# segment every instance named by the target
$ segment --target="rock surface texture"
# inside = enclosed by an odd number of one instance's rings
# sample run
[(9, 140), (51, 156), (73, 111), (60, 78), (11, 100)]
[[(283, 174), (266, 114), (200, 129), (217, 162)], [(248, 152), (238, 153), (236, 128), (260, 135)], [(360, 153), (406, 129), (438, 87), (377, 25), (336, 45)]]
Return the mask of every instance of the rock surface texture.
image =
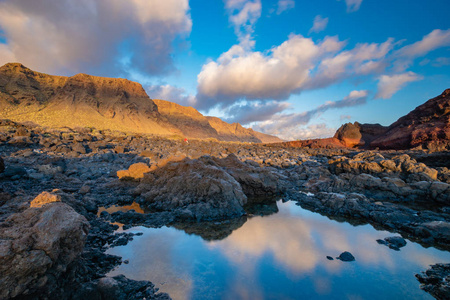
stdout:
[(66, 271), (67, 266), (77, 258), (83, 250), (89, 227), (87, 220), (82, 216), (74, 211), (71, 207), (63, 203), (51, 203), (40, 207), (29, 208), (22, 212), (12, 215), (0, 224), (0, 271), (2, 275), (0, 279), (0, 298), (5, 299), (33, 293), (42, 288), (51, 281), (55, 281), (60, 275)]

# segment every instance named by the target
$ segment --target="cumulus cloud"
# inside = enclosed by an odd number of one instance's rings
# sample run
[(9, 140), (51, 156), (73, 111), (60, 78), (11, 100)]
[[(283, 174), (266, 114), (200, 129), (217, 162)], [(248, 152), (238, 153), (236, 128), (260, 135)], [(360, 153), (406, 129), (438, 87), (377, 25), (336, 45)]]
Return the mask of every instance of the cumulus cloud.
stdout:
[(151, 85), (146, 88), (147, 93), (151, 99), (158, 99), (165, 100), (177, 103), (184, 106), (194, 106), (196, 102), (195, 96), (187, 93), (185, 89), (168, 85)]
[[(345, 0), (346, 5), (347, 7), (347, 11), (348, 13), (358, 11), (361, 5), (362, 1), (363, 0)], [(341, 0), (337, 0), (339, 1)]]
[(228, 107), (239, 99), (254, 100), (285, 100), (292, 94), (299, 93), (303, 90), (314, 89), (327, 86), (352, 76), (369, 74), (379, 72), (386, 67), (385, 55), (393, 48), (393, 39), (388, 39), (385, 43), (359, 44), (350, 50), (341, 51), (346, 42), (339, 41), (337, 37), (328, 37), (317, 43), (300, 35), (291, 35), (288, 40), (267, 52), (255, 52), (246, 50), (241, 45), (236, 45), (219, 57), (217, 61), (212, 61), (204, 65), (197, 78), (198, 84), (197, 93), (198, 107), (204, 109), (216, 106)]
[(317, 15), (314, 19), (313, 25), (309, 32), (313, 32), (317, 33), (323, 31), (327, 27), (328, 21), (330, 19), (326, 18), (321, 17), (323, 16)]
[(190, 17), (188, 0), (133, 0), (129, 1), (113, 0), (93, 0), (67, 1), (41, 0), (28, 1), (24, 0), (5, 0), (0, 3), (0, 30), (3, 31), (6, 42), (0, 49), (1, 55), (7, 52), (8, 56), (0, 56), (0, 63), (4, 63), (13, 58), (32, 68), (48, 72), (61, 72), (71, 73), (79, 71), (112, 75), (124, 73), (131, 67), (134, 71), (150, 74), (161, 74), (173, 69), (171, 54), (173, 50), (172, 44), (176, 38), (190, 33), (192, 22)]
[(271, 119), (275, 115), (289, 108), (290, 104), (286, 102), (281, 102), (271, 101), (263, 103), (259, 102), (253, 102), (241, 104), (234, 105), (227, 109), (226, 114), (233, 116), (229, 118), (226, 121), (232, 123), (237, 122), (244, 125), (254, 122), (265, 121)]
[(423, 77), (413, 72), (407, 72), (402, 74), (390, 75), (383, 75), (378, 78), (379, 81), (377, 87), (378, 90), (375, 98), (389, 99), (399, 90), (404, 87), (407, 83), (423, 79)]
[(286, 11), (295, 7), (295, 1), (293, 0), (279, 0), (278, 3), (277, 13), (278, 15), (285, 11)]
[[(367, 102), (368, 92), (367, 90), (362, 90), (358, 91), (353, 91), (347, 96), (340, 100), (334, 101), (329, 101), (312, 110), (300, 113), (282, 114), (276, 114), (269, 119), (258, 124), (253, 127), (256, 130), (269, 134), (276, 135), (284, 139), (297, 139), (312, 138), (328, 136), (329, 132), (336, 130), (323, 127), (314, 127), (315, 125), (306, 126), (314, 117), (323, 113), (331, 109), (335, 109), (362, 105)], [(307, 130), (311, 130), (311, 132), (307, 134)]]

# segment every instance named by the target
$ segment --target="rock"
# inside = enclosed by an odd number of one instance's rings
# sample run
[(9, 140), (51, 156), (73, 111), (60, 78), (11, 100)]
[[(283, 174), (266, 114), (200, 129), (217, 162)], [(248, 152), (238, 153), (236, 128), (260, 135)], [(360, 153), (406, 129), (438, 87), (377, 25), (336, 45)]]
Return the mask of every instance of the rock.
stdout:
[(80, 188), (79, 193), (84, 194), (86, 194), (90, 192), (91, 190), (90, 186), (86, 185), (84, 185)]
[(383, 240), (379, 239), (376, 241), (380, 244), (381, 244), (385, 245), (394, 250), (399, 251), (402, 247), (406, 246), (407, 242), (401, 237), (396, 236), (392, 237), (388, 237)]
[(54, 202), (61, 202), (61, 196), (44, 191), (40, 194), (31, 202), (30, 207), (41, 207), (46, 204)]
[(123, 275), (119, 275), (114, 277), (107, 277), (101, 278), (98, 282), (98, 289), (100, 292), (102, 299), (121, 300), (128, 300), (131, 294), (134, 297), (131, 299), (150, 299), (169, 300), (170, 298), (167, 294), (163, 293), (157, 293), (157, 290), (151, 282), (147, 281), (136, 281), (128, 279)]
[(418, 280), (421, 284), (421, 289), (427, 292), (437, 299), (450, 299), (450, 264), (436, 264), (431, 266), (431, 268), (420, 274), (415, 275)]
[(147, 164), (143, 163), (135, 163), (130, 166), (128, 170), (123, 170), (117, 171), (117, 175), (121, 180), (134, 179), (140, 179), (144, 177), (144, 174), (150, 172), (150, 168)]
[(326, 256), (327, 259), (330, 260), (334, 260), (334, 258), (330, 256)]
[(0, 224), (0, 272), (2, 276), (0, 282), (0, 295), (2, 299), (21, 296), (34, 293), (59, 277), (65, 271), (67, 267), (83, 250), (86, 237), (88, 233), (89, 225), (85, 218), (77, 213), (69, 206), (61, 202), (57, 202), (40, 207), (29, 208), (23, 212), (12, 215)]
[(6, 167), (2, 174), (3, 174), (3, 176), (8, 178), (17, 179), (26, 175), (28, 175), (27, 174), (26, 170), (22, 167), (14, 166), (9, 166), (7, 167)]
[(346, 251), (342, 253), (335, 259), (339, 259), (339, 260), (348, 262), (351, 261), (355, 261), (355, 257), (349, 252)]
[(204, 220), (223, 219), (240, 216), (244, 214), (243, 206), (247, 203), (247, 198), (243, 192), (239, 183), (229, 174), (223, 170), (211, 160), (206, 158), (192, 160), (187, 158), (179, 162), (169, 162), (164, 166), (146, 174), (137, 189), (145, 200), (142, 204), (152, 210), (161, 211), (177, 211), (177, 214), (186, 219), (192, 214), (196, 220)]
[(362, 136), (358, 126), (357, 126), (355, 121), (355, 124), (349, 123), (347, 123), (341, 126), (336, 132), (334, 136), (334, 138), (338, 139), (339, 140), (347, 147), (364, 146), (365, 142), (362, 138)]
[(2, 157), (0, 157), (0, 173), (4, 172), (5, 168), (5, 166), (4, 161)]

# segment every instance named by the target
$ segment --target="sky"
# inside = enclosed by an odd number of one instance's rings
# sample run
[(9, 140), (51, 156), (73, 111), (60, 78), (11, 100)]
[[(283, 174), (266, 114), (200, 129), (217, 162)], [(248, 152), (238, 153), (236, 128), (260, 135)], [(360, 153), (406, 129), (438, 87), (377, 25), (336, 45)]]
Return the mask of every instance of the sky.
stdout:
[(228, 122), (239, 122), (244, 126), (288, 140), (330, 137), (342, 124), (350, 122), (390, 124), (430, 98), (437, 96), (450, 86), (450, 1), (442, 0), (191, 0), (0, 0), (0, 65), (9, 62), (19, 62), (34, 70), (50, 74), (70, 76), (80, 73), (109, 77), (119, 77), (141, 82), (151, 99), (163, 99), (196, 108), (205, 115), (217, 116)]

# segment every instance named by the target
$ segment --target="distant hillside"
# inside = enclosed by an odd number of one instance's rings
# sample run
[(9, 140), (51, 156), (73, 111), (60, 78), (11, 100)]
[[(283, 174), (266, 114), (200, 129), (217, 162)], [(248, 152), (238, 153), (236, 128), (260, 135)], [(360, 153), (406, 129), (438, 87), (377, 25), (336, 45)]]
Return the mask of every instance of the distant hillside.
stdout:
[(176, 135), (199, 138), (215, 138), (219, 140), (251, 142), (263, 142), (276, 138), (264, 135), (242, 127), (242, 132), (249, 131), (247, 135), (239, 131), (234, 135), (221, 135), (210, 123), (208, 119), (192, 108), (185, 107), (166, 101), (158, 100), (159, 107), (148, 96), (140, 84), (124, 79), (98, 77), (84, 74), (80, 74), (70, 77), (48, 75), (31, 70), (19, 63), (10, 63), (0, 67), (0, 118), (9, 119), (19, 122), (31, 121), (42, 126), (53, 127), (89, 127), (127, 132), (163, 135)]
[(257, 132), (251, 129), (246, 129), (238, 123), (234, 123), (230, 124), (221, 120), (220, 118), (212, 117), (205, 117), (195, 109), (191, 107), (187, 107), (171, 102), (163, 100), (157, 100), (153, 100), (158, 107), (158, 111), (170, 122), (182, 131), (186, 137), (197, 138), (215, 138), (222, 141), (233, 141), (263, 143), (268, 143), (279, 142), (282, 140), (277, 137)]

